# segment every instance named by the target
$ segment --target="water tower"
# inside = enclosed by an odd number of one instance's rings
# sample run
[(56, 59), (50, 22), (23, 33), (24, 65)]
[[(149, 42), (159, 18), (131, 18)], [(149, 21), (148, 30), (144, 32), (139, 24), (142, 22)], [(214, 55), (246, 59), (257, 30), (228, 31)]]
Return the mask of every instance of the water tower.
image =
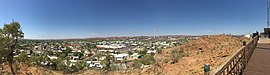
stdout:
[(264, 28), (264, 35), (269, 38), (270, 38), (270, 28), (269, 27), (270, 23), (269, 25), (270, 12), (270, 0), (267, 0), (267, 26), (268, 27)]

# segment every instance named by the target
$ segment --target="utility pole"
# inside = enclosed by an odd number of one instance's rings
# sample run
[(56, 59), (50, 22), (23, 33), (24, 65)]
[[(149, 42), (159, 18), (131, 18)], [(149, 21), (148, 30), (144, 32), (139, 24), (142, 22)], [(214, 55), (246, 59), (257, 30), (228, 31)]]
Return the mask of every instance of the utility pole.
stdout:
[(154, 40), (156, 37), (156, 26), (154, 24)]
[(128, 41), (131, 37), (131, 33), (128, 33)]

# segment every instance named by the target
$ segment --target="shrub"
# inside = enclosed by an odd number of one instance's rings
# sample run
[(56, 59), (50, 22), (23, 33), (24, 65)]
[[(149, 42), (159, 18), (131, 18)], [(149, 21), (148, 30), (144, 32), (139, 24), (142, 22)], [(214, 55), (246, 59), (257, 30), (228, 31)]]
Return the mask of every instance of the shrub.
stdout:
[(134, 69), (135, 68), (136, 69), (141, 67), (142, 66), (142, 62), (139, 60), (134, 60), (132, 65)]
[(185, 55), (184, 50), (182, 49), (178, 49), (180, 50), (172, 50), (171, 53), (170, 58), (171, 56), (172, 63), (171, 61), (172, 64), (177, 63), (179, 59)]
[(149, 65), (155, 63), (155, 60), (153, 56), (149, 54), (146, 54), (145, 56), (144, 54), (140, 60), (142, 63), (142, 64), (147, 65)]

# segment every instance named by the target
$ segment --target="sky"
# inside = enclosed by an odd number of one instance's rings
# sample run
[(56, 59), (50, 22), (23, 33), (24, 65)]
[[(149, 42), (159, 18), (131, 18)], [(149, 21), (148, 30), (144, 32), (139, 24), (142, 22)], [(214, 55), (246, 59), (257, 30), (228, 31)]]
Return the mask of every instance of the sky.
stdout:
[[(18, 21), (21, 25), (26, 39), (53, 39), (76, 38), (104, 37), (115, 36), (142, 36), (150, 35), (148, 36), (159, 35), (197, 35), (220, 34), (224, 33), (229, 34), (249, 34), (256, 31), (263, 31), (263, 28), (266, 27), (266, 0), (0, 0), (0, 28), (4, 25), (12, 22), (12, 20)], [(154, 27), (156, 31), (154, 34)]]

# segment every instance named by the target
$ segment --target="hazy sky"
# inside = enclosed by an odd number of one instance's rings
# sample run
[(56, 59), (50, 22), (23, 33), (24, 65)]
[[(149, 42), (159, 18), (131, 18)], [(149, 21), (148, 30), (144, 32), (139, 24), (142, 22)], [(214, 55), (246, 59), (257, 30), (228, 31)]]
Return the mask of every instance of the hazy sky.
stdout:
[(182, 35), (187, 34), (191, 35), (212, 34), (230, 33), (233, 34), (248, 34), (257, 30), (262, 31), (263, 27), (266, 27), (266, 0), (0, 0), (0, 20), (1, 28), (6, 23), (10, 23), (13, 19), (20, 22), (24, 33), (25, 33), (25, 38), (30, 39), (76, 38), (111, 36), (126, 36), (130, 34), (131, 36), (140, 35), (153, 35), (154, 33), (153, 27), (156, 27), (156, 35), (164, 35), (177, 34)]

